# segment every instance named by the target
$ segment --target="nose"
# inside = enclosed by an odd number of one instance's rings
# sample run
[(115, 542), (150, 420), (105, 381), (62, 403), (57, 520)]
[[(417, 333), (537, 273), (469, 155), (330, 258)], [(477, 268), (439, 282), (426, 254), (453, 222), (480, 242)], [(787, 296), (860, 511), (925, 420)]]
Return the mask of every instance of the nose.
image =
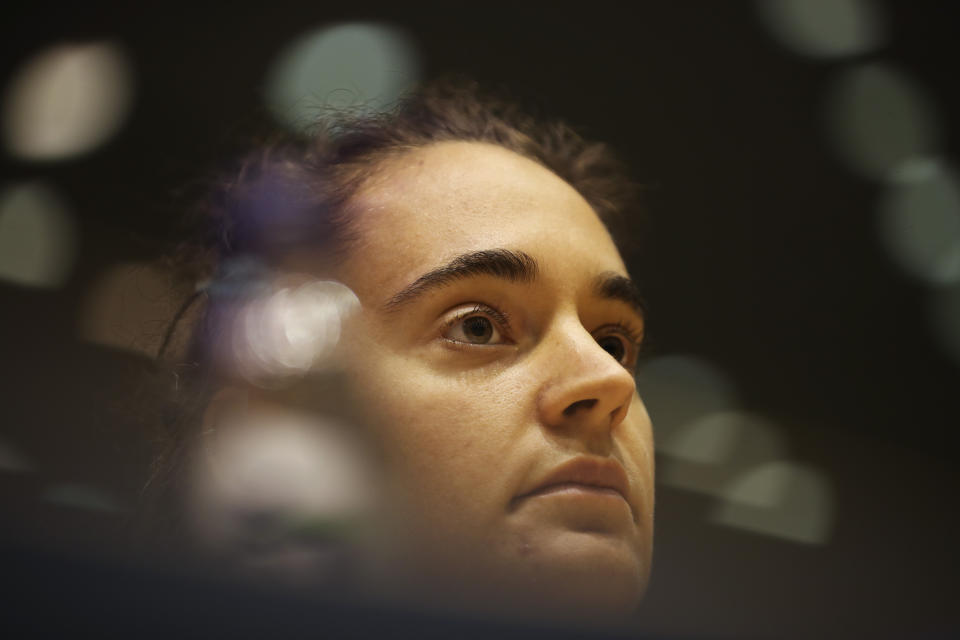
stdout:
[(630, 372), (597, 343), (593, 336), (576, 320), (571, 320), (548, 334), (545, 339), (543, 364), (548, 373), (538, 397), (538, 410), (543, 424), (559, 433), (584, 440), (609, 442), (610, 433), (626, 418), (635, 390), (635, 381)]

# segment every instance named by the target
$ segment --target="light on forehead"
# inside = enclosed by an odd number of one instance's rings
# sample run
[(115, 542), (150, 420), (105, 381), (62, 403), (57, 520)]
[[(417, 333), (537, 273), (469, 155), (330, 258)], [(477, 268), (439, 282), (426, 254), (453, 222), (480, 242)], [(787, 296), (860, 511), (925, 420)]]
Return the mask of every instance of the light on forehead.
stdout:
[(539, 161), (501, 145), (482, 141), (448, 140), (431, 143), (388, 156), (379, 163), (373, 177), (365, 183), (357, 198), (363, 209), (380, 213), (405, 210), (396, 203), (417, 205), (413, 211), (418, 217), (428, 215), (423, 205), (453, 210), (463, 218), (485, 218), (506, 211), (527, 217), (552, 216), (560, 212), (579, 211), (595, 219), (596, 213), (580, 192), (566, 180)]
[(353, 219), (357, 243), (337, 269), (342, 280), (354, 287), (360, 297), (394, 309), (415, 295), (470, 274), (525, 280), (534, 273), (535, 257), (540, 266), (535, 271), (549, 271), (561, 280), (590, 286), (592, 278), (604, 270), (624, 274), (623, 262), (603, 222), (585, 198), (568, 183), (542, 165), (501, 146), (473, 142), (446, 142), (419, 148), (387, 160), (350, 202), (358, 213)]

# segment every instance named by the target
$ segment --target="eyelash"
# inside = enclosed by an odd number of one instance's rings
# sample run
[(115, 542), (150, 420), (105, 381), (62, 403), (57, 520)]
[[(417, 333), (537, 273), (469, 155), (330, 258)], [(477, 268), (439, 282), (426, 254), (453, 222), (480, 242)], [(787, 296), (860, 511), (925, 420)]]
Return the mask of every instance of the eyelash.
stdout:
[[(497, 326), (495, 330), (499, 331), (505, 339), (511, 340), (510, 315), (484, 303), (473, 303), (473, 307), (459, 312), (445, 323), (441, 335), (450, 342), (457, 344), (469, 344), (473, 346), (497, 346), (503, 343), (496, 343), (492, 345), (478, 344), (446, 337), (447, 333), (458, 324), (474, 316), (483, 315), (495, 322)], [(643, 344), (643, 332), (624, 322), (618, 321), (599, 328), (593, 332), (598, 342), (603, 338), (612, 335), (616, 335), (625, 341), (624, 347), (626, 351), (625, 361), (621, 362), (624, 367), (631, 369), (635, 367)]]
[(643, 342), (643, 332), (635, 329), (631, 326), (623, 322), (619, 321), (601, 328), (614, 328), (624, 335), (628, 340), (636, 346), (638, 350), (639, 350)]
[[(453, 327), (458, 323), (478, 314), (486, 315), (498, 325), (497, 329), (509, 340), (511, 332), (510, 318), (508, 314), (483, 303), (473, 303), (474, 305), (472, 309), (461, 311), (448, 321), (445, 324), (442, 331), (443, 336)], [(458, 343), (464, 343), (461, 341), (444, 338), (451, 342)], [(484, 345), (473, 345), (476, 346), (486, 346)]]
[(635, 329), (632, 326), (620, 321), (619, 322), (602, 326), (594, 332), (595, 338), (598, 342), (603, 338), (611, 335), (615, 335), (623, 339), (626, 343), (624, 346), (626, 350), (626, 361), (620, 363), (629, 370), (635, 369), (641, 352), (643, 348), (643, 332)]

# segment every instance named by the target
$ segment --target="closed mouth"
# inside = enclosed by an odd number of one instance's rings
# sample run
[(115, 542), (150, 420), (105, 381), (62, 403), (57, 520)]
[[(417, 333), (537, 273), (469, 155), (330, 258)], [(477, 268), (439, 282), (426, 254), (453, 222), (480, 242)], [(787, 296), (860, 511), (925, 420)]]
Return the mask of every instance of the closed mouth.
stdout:
[(616, 488), (605, 486), (573, 482), (563, 482), (545, 486), (519, 497), (521, 498), (527, 498), (557, 493), (570, 492), (581, 492), (615, 496), (625, 500), (625, 496)]
[(634, 509), (630, 497), (629, 480), (621, 464), (612, 458), (584, 457), (573, 459), (556, 467), (536, 483), (532, 488), (521, 493), (512, 499), (511, 504), (515, 505), (528, 498), (549, 495), (567, 493), (594, 494), (598, 496), (616, 496), (625, 500), (633, 513)]

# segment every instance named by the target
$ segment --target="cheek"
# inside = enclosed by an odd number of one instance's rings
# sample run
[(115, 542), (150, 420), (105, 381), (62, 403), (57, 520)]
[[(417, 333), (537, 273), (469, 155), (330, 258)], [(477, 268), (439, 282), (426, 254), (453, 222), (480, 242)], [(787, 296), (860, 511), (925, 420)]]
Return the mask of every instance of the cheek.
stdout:
[(493, 518), (502, 503), (509, 502), (507, 481), (494, 471), (504, 467), (509, 457), (516, 454), (516, 445), (524, 426), (522, 402), (512, 396), (509, 388), (490, 380), (468, 375), (438, 373), (420, 360), (381, 353), (374, 367), (367, 367), (352, 377), (373, 429), (382, 446), (388, 466), (388, 475), (395, 489), (405, 494), (405, 501), (418, 505), (418, 509), (438, 518), (455, 511), (459, 519)]
[(653, 472), (654, 458), (654, 447), (652, 423), (646, 408), (639, 395), (634, 394), (626, 422), (629, 426), (631, 433), (631, 439), (638, 463), (649, 469), (651, 476)]
[(642, 493), (643, 520), (651, 525), (654, 505), (654, 486), (655, 462), (652, 426), (649, 416), (641, 399), (635, 394), (627, 417), (621, 425), (623, 432), (620, 439), (629, 473), (633, 476)]

